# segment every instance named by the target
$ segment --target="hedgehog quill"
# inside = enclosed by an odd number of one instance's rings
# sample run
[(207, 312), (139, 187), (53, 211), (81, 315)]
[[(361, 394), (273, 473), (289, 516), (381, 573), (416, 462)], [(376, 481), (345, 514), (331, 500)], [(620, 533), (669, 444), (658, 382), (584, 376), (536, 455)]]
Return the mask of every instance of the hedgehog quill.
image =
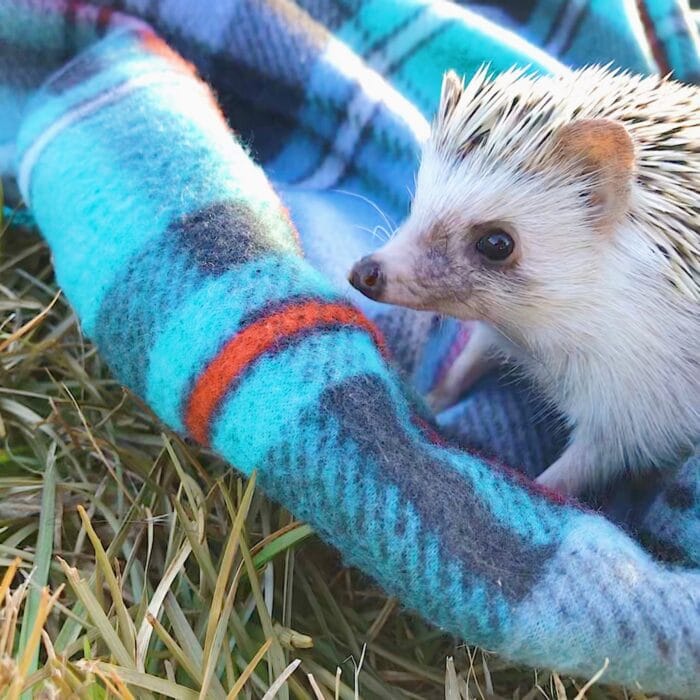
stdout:
[(439, 107), (429, 140), (424, 145), (411, 212), (394, 237), (379, 250), (356, 263), (350, 274), (351, 284), (372, 299), (480, 322), (470, 343), (428, 400), (436, 410), (449, 406), (501, 358), (508, 357), (567, 416), (572, 432), (567, 450), (537, 478), (541, 484), (570, 495), (579, 495), (622, 473), (648, 468), (670, 468), (693, 450), (700, 437), (700, 90), (667, 79), (637, 76), (595, 67), (556, 76), (530, 76), (516, 68), (491, 79), (483, 68), (466, 85), (451, 71), (444, 77)]

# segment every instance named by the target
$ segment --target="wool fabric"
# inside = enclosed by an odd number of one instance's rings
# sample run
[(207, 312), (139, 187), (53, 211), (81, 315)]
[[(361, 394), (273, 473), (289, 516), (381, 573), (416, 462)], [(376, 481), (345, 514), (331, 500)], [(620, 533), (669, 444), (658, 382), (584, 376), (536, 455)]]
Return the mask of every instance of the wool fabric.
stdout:
[(261, 487), (409, 607), (450, 633), (523, 663), (589, 676), (610, 660), (604, 680), (687, 698), (700, 697), (700, 459), (692, 458), (668, 481), (601, 506), (611, 518), (537, 488), (510, 463), (532, 477), (561, 449), (567, 439), (561, 418), (544, 412), (531, 388), (489, 376), (455, 408), (437, 417), (438, 436), (420, 399), (469, 341), (469, 327), (427, 314), (382, 308), (351, 293), (343, 278), (348, 265), (405, 216), (419, 151), (438, 97), (441, 72), (450, 67), (469, 75), (485, 60), (497, 71), (516, 63), (537, 71), (559, 71), (597, 60), (644, 72), (672, 70), (685, 80), (697, 80), (700, 64), (696, 29), (681, 2), (638, 1), (615, 13), (603, 0), (452, 3), (421, 0), (243, 0), (208, 3), (162, 0), (86, 4), (65, 0), (0, 0), (0, 98), (0, 167), (11, 191), (18, 190), (51, 248), (59, 283), (115, 375), (174, 429), (209, 445), (246, 475), (256, 469)]

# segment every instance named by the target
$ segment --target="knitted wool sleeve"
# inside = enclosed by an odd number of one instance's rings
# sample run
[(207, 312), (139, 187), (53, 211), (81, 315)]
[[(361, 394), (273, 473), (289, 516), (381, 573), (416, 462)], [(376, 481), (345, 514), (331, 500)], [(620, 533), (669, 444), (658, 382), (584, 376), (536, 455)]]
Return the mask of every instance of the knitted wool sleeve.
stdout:
[(147, 401), (168, 426), (206, 442), (246, 475), (257, 469), (262, 489), (312, 526), (350, 562), (374, 577), (385, 589), (443, 629), (521, 662), (589, 676), (611, 659), (606, 679), (689, 698), (696, 696), (700, 671), (700, 572), (664, 568), (606, 519), (549, 497), (469, 453), (441, 444), (424, 426), (382, 354), (382, 341), (373, 325), (302, 258), (295, 231), (270, 184), (231, 133), (210, 92), (185, 63), (145, 28), (126, 28), (98, 41), (43, 86), (27, 108), (17, 143), (18, 182), (52, 250), (59, 283), (118, 378)]

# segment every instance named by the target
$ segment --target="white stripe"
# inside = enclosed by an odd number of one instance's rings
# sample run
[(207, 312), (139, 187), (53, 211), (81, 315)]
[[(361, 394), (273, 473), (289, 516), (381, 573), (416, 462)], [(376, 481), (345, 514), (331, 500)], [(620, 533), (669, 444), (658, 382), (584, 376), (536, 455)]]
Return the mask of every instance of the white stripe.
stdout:
[(376, 105), (382, 101), (392, 112), (400, 115), (419, 143), (428, 137), (429, 125), (418, 109), (393, 88), (375, 71), (371, 69), (355, 54), (339, 41), (332, 38), (326, 49), (324, 59), (336, 67), (341, 73), (350, 74), (358, 84), (357, 93), (347, 107), (345, 120), (339, 128), (331, 151), (314, 173), (295, 185), (303, 187), (324, 189), (333, 186), (342, 175), (346, 167), (346, 159), (352, 155), (363, 130), (373, 116)]
[[(362, 132), (372, 118), (377, 103), (382, 100), (387, 104), (395, 103), (399, 114), (403, 115), (419, 144), (428, 136), (429, 128), (427, 122), (416, 108), (396, 91), (380, 75), (387, 69), (388, 65), (407, 53), (445, 21), (423, 12), (415, 17), (382, 48), (361, 59), (344, 45), (332, 39), (325, 52), (325, 59), (344, 73), (354, 69), (361, 88), (347, 107), (345, 120), (339, 129), (331, 151), (312, 175), (296, 185), (311, 188), (328, 188), (337, 183), (347, 166), (346, 160), (353, 155)], [(406, 103), (398, 104), (396, 98)]]
[(637, 5), (637, 0), (625, 0), (622, 8), (625, 15), (624, 25), (631, 29), (636, 46), (640, 49), (644, 56), (645, 61), (650, 68), (657, 65), (656, 64)]
[(379, 50), (373, 52), (365, 59), (367, 63), (380, 73), (384, 73), (390, 64), (399, 62), (405, 56), (437, 30), (446, 24), (445, 18), (436, 13), (423, 11), (417, 14)]
[(123, 83), (91, 100), (82, 103), (63, 115), (58, 120), (54, 122), (32, 143), (23, 156), (19, 167), (18, 184), (23, 200), (30, 206), (29, 186), (33, 169), (42, 152), (53, 139), (64, 130), (85, 117), (101, 108), (116, 102), (138, 89), (157, 84), (165, 85), (183, 83), (183, 74), (169, 70), (151, 73), (134, 78)]
[(325, 59), (332, 64), (342, 73), (349, 74), (360, 83), (360, 93), (348, 104), (346, 121), (340, 127), (331, 151), (314, 173), (296, 185), (311, 188), (327, 188), (336, 184), (346, 168), (346, 159), (352, 156), (361, 133), (372, 117), (375, 104), (381, 100), (397, 114), (401, 114), (420, 145), (429, 135), (429, 124), (417, 108), (377, 73), (384, 73), (390, 64), (400, 60), (445, 23), (452, 20), (463, 20), (468, 14), (470, 23), (487, 35), (506, 34), (510, 46), (531, 56), (551, 72), (560, 73), (568, 71), (564, 66), (545, 52), (530, 44), (513, 32), (504, 29), (475, 13), (448, 2), (437, 0), (430, 7), (428, 12), (419, 13), (381, 49), (362, 59), (335, 40), (331, 40), (325, 54)]
[(547, 51), (555, 55), (558, 55), (569, 38), (573, 30), (578, 19), (585, 8), (586, 0), (568, 0), (568, 5), (560, 24), (552, 38), (548, 43), (546, 47)]

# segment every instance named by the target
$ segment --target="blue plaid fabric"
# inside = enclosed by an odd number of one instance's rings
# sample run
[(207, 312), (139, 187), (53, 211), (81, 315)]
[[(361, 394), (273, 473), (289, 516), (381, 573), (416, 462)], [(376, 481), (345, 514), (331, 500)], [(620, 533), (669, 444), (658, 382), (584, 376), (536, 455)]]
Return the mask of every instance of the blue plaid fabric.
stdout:
[(414, 0), (234, 0), (198, 4), (181, 0), (132, 0), (87, 4), (65, 0), (0, 0), (0, 167), (9, 197), (22, 198), (52, 249), (58, 281), (117, 378), (147, 401), (167, 425), (210, 445), (245, 473), (257, 470), (262, 487), (410, 607), (454, 634), (520, 661), (590, 676), (610, 658), (607, 680), (692, 698), (700, 686), (700, 460), (693, 458), (668, 477), (615, 485), (588, 509), (536, 490), (529, 481), (561, 451), (567, 438), (562, 418), (545, 410), (535, 391), (502, 375), (487, 377), (456, 406), (435, 417), (436, 436), (421, 400), (468, 340), (468, 326), (442, 317), (375, 305), (349, 288), (344, 277), (351, 262), (371, 250), (406, 216), (420, 147), (438, 99), (441, 74), (450, 67), (468, 76), (487, 61), (495, 72), (516, 65), (551, 73), (590, 63), (609, 63), (643, 73), (668, 73), (691, 83), (700, 78), (697, 24), (687, 4), (672, 0), (497, 0), (461, 3)]

